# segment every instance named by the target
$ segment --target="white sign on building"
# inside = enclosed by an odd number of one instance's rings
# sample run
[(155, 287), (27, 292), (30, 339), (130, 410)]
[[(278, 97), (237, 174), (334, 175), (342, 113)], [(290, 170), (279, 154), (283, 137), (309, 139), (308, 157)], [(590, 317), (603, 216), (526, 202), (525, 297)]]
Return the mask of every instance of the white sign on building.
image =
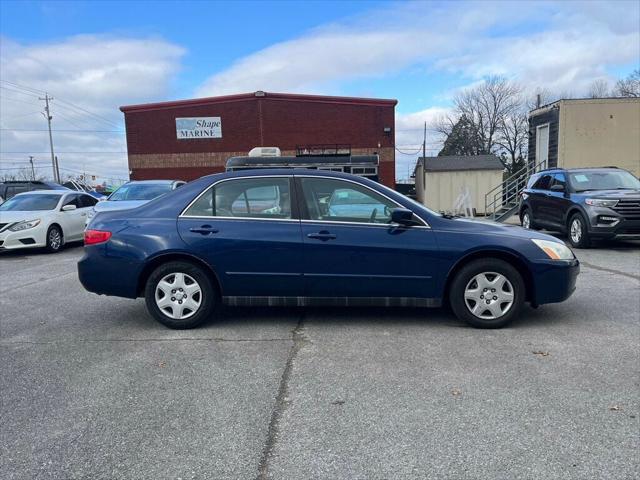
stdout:
[(218, 138), (222, 138), (221, 125), (221, 117), (189, 117), (187, 118), (176, 118), (176, 129), (177, 139), (197, 139)]

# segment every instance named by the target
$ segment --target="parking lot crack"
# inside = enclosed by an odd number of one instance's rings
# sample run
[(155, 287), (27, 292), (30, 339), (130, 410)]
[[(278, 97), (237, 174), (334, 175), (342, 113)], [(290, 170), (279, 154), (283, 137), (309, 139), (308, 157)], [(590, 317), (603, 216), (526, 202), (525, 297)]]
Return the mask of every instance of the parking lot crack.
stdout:
[(286, 342), (291, 341), (291, 338), (278, 338), (256, 339), (228, 339), (216, 337), (206, 337), (202, 338), (194, 337), (186, 338), (143, 338), (135, 339), (131, 338), (127, 339), (77, 339), (66, 341), (30, 341), (26, 340), (6, 341), (1, 341), (0, 346), (25, 344), (42, 345), (46, 345), (68, 343), (84, 343), (135, 342), (221, 342), (238, 343), (247, 342)]
[(273, 409), (270, 418), (267, 436), (260, 461), (256, 480), (266, 480), (268, 476), (269, 465), (279, 436), (279, 427), (280, 421), (289, 403), (289, 381), (294, 362), (299, 352), (304, 345), (308, 341), (303, 333), (304, 325), (303, 321), (304, 317), (301, 316), (296, 326), (291, 333), (291, 339), (293, 343), (290, 349), (280, 381), (278, 390)]
[(640, 280), (640, 276), (617, 270), (596, 265), (581, 261), (581, 265), (589, 268), (601, 271), (610, 273), (624, 276), (631, 279)]

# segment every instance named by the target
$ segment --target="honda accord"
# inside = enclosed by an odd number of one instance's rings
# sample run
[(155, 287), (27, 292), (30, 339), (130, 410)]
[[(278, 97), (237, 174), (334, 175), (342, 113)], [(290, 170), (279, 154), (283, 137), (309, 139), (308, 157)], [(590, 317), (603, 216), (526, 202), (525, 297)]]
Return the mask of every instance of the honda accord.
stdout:
[(85, 232), (85, 253), (78, 265), (80, 281), (89, 292), (131, 298), (144, 297), (149, 311), (160, 323), (172, 328), (192, 328), (219, 314), (218, 305), (321, 305), (356, 306), (363, 305), (437, 307), (447, 303), (458, 317), (475, 327), (498, 328), (514, 319), (526, 301), (533, 306), (564, 301), (573, 293), (580, 266), (572, 251), (555, 237), (514, 226), (463, 219), (437, 213), (390, 189), (368, 179), (347, 174), (310, 170), (280, 170), (276, 169), (224, 173), (203, 177), (133, 210), (97, 213)]

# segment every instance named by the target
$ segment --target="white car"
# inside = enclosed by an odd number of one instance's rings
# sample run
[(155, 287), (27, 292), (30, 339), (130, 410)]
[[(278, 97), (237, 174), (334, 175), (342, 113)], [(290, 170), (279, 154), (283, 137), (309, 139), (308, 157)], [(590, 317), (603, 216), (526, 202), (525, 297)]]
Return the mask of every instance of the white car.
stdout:
[(37, 190), (18, 194), (0, 205), (0, 250), (44, 247), (51, 252), (58, 252), (65, 243), (82, 240), (84, 235), (85, 219), (98, 200), (88, 194), (79, 192), (55, 190)]

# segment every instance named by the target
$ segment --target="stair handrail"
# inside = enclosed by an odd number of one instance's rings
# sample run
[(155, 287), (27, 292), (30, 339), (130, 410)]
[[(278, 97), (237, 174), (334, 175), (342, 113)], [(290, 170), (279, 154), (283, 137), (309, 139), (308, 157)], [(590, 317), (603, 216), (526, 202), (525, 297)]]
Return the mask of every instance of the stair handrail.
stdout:
[[(528, 180), (532, 174), (546, 167), (547, 160), (546, 159), (534, 164), (527, 162), (524, 167), (515, 172), (485, 194), (485, 216), (495, 219), (498, 208), (497, 206), (500, 200), (500, 206), (513, 204), (514, 201), (525, 187)], [(515, 189), (509, 189), (510, 186), (515, 186)], [(493, 195), (492, 201), (489, 201), (491, 195)], [(510, 183), (515, 180), (514, 184)], [(522, 184), (524, 179), (524, 186)]]

